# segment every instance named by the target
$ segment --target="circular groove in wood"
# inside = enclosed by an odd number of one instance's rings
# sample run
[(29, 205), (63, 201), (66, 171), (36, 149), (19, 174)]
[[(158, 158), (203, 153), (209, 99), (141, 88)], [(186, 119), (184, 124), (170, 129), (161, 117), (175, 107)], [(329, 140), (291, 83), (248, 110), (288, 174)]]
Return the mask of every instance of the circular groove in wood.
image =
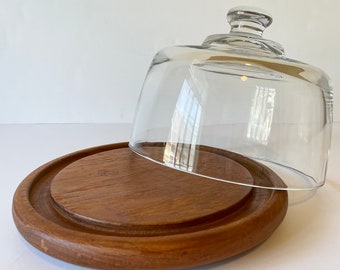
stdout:
[[(57, 175), (71, 164), (89, 156), (117, 149), (127, 148), (127, 144), (123, 143), (92, 148), (73, 153), (50, 162), (34, 171), (20, 184), (13, 198), (13, 217), (18, 230), (28, 242), (40, 250), (52, 256), (71, 263), (98, 269), (170, 269), (196, 266), (213, 262), (227, 258), (245, 251), (259, 244), (268, 238), (279, 225), (284, 218), (287, 208), (287, 192), (263, 189), (254, 189), (239, 205), (224, 216), (215, 217), (202, 224), (188, 224), (172, 228), (152, 226), (144, 234), (143, 229), (136, 225), (131, 231), (124, 226), (118, 226), (121, 231), (109, 230), (100, 226), (89, 226), (62, 216), (54, 207), (50, 192), (52, 183)], [(249, 171), (255, 182), (268, 181), (280, 181), (275, 174), (265, 167), (252, 161), (248, 163), (238, 156), (232, 157)], [(219, 155), (228, 155), (222, 150), (216, 150), (207, 148), (206, 151), (215, 152)], [(223, 183), (228, 186), (236, 186)]]

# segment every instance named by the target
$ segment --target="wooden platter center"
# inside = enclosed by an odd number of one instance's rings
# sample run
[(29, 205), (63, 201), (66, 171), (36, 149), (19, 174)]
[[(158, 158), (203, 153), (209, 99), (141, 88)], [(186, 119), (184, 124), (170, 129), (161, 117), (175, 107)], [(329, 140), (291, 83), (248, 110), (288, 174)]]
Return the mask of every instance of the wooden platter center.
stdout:
[[(64, 168), (55, 176), (51, 184), (50, 191), (54, 206), (63, 216), (88, 225), (106, 227), (110, 229), (116, 226), (185, 226), (191, 223), (199, 223), (225, 215), (247, 198), (251, 192), (252, 188), (235, 185), (228, 185), (168, 168), (139, 157), (127, 148), (122, 148), (103, 152), (85, 157), (75, 161)], [(228, 163), (228, 175), (229, 179), (242, 178), (252, 183), (253, 179), (248, 170), (237, 162), (225, 157), (220, 157), (222, 163)], [(208, 160), (211, 154), (203, 152), (199, 158)], [(210, 169), (217, 170), (212, 163)]]

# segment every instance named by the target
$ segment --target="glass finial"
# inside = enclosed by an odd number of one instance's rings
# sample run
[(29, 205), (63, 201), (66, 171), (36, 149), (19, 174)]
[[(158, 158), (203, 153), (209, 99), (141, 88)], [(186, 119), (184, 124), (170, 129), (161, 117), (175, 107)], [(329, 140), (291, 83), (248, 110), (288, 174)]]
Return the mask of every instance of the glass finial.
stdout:
[(234, 8), (229, 11), (227, 15), (227, 19), (231, 27), (231, 32), (234, 33), (234, 32), (247, 34), (251, 34), (259, 36), (262, 36), (264, 29), (271, 24), (273, 20), (270, 14), (264, 10), (257, 8), (245, 6), (240, 6)]

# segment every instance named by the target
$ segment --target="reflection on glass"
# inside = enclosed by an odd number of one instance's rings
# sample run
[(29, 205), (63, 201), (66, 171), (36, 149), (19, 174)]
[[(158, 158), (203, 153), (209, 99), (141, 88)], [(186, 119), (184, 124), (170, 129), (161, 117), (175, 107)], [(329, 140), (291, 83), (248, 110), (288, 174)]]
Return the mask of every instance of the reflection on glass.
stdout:
[(267, 145), (271, 129), (275, 103), (275, 99), (276, 89), (272, 88), (260, 86), (256, 86), (255, 96), (253, 100), (249, 118), (247, 133), (247, 138), (248, 138), (258, 143), (265, 145)]
[(193, 171), (195, 162), (195, 146), (199, 135), (199, 131), (202, 109), (202, 101), (204, 94), (204, 88), (201, 81), (196, 78), (192, 69), (190, 71), (190, 77), (184, 80), (176, 105), (172, 118), (170, 133), (165, 147), (163, 159), (164, 163), (180, 169), (184, 169), (188, 171)]

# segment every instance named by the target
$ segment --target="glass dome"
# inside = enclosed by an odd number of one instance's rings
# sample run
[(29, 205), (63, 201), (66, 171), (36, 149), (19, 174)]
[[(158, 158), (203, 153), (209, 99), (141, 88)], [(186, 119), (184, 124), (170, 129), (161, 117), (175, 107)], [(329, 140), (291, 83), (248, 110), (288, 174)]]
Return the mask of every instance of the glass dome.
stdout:
[[(211, 179), (243, 185), (276, 189), (304, 190), (313, 189), (324, 185), (332, 125), (332, 91), (328, 76), (318, 68), (287, 58), (281, 45), (275, 42), (262, 38), (263, 30), (272, 23), (272, 17), (266, 12), (256, 8), (238, 7), (230, 10), (227, 17), (232, 29), (229, 34), (220, 34), (208, 36), (201, 46), (176, 46), (163, 49), (155, 55), (143, 85), (136, 113), (133, 131), (129, 146), (137, 154), (163, 165)], [(244, 159), (253, 168), (260, 170), (267, 170), (279, 176), (284, 182), (269, 183), (265, 181), (255, 183), (247, 178), (237, 177), (230, 178), (230, 165), (222, 160), (226, 155), (237, 162)], [(207, 164), (206, 159), (212, 161)]]

